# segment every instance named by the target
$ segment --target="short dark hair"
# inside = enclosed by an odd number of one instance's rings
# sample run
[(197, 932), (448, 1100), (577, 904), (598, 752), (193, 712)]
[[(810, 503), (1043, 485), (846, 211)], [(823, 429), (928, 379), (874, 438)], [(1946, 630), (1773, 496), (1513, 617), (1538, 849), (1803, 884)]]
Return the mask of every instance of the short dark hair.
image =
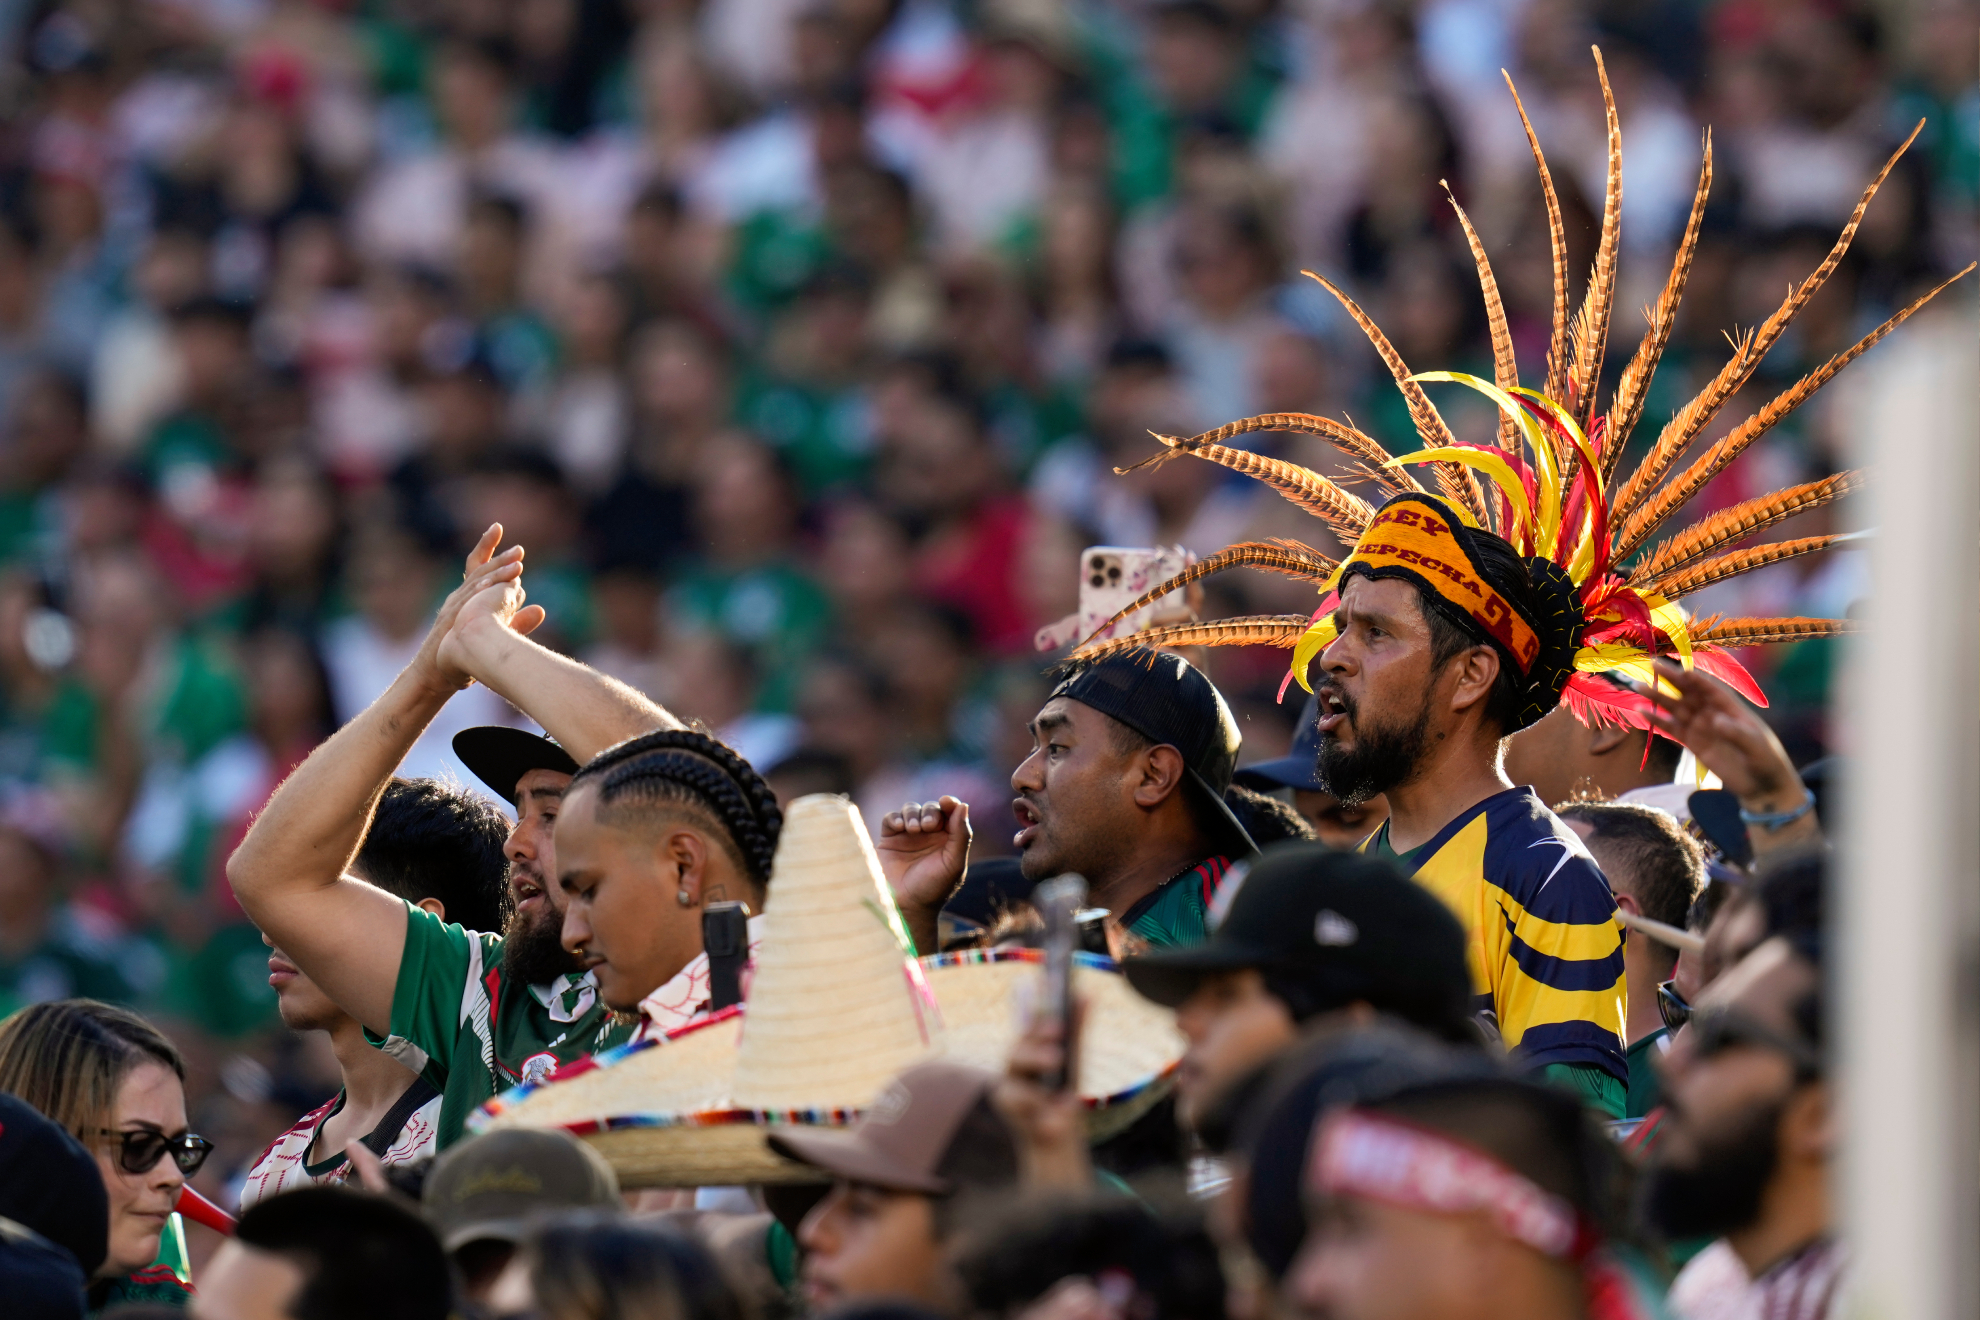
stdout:
[(1758, 865), (1750, 889), (1765, 913), (1767, 937), (1785, 937), (1802, 957), (1820, 969), (1824, 963), (1823, 927), (1828, 864), (1827, 849), (1811, 847), (1770, 856)]
[(343, 1320), (360, 1315), (369, 1320), (445, 1320), (452, 1303), (448, 1262), (437, 1237), (418, 1215), (387, 1198), (338, 1186), (313, 1186), (258, 1201), (242, 1215), (234, 1235), (243, 1245), (291, 1259), (304, 1271), (304, 1284), (288, 1310), (293, 1320)]
[(607, 1315), (675, 1315), (680, 1320), (743, 1320), (745, 1310), (713, 1256), (692, 1237), (652, 1221), (627, 1218), (622, 1211), (586, 1209), (563, 1212), (541, 1223), (530, 1241), (533, 1287), (539, 1299), (539, 1312), (549, 1320), (571, 1320), (598, 1315), (597, 1303), (607, 1301)]
[(505, 926), (509, 905), (504, 844), (509, 832), (509, 822), (490, 801), (461, 787), (432, 779), (395, 778), (388, 783), (352, 867), (364, 880), (413, 904), (432, 897), (444, 904), (446, 920), (469, 930), (498, 932)]
[(1257, 847), (1262, 849), (1274, 843), (1289, 840), (1313, 841), (1317, 836), (1312, 825), (1289, 804), (1244, 785), (1234, 783), (1225, 790), (1224, 801)]
[(1591, 850), (1607, 851), (1616, 863), (1613, 869), (1604, 868), (1613, 890), (1620, 886), (1636, 899), (1646, 917), (1684, 929), (1691, 906), (1707, 879), (1702, 848), (1669, 813), (1640, 803), (1579, 801), (1561, 805), (1556, 812), (1562, 819), (1583, 823), (1591, 829)]
[(1136, 1296), (1127, 1314), (1223, 1320), (1226, 1294), (1216, 1246), (1194, 1215), (1159, 1215), (1137, 1198), (1108, 1194), (1093, 1194), (1078, 1198), (1025, 1196), (999, 1209), (958, 1255), (957, 1268), (976, 1313), (995, 1316), (1022, 1312), (1067, 1277), (1121, 1275), (1133, 1282)]

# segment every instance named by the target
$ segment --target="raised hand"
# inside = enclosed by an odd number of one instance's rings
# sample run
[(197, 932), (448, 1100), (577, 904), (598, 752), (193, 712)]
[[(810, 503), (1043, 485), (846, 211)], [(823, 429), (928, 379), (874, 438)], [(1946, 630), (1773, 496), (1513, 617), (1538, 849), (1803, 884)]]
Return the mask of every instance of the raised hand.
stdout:
[(459, 605), (452, 625), (440, 645), (441, 664), (479, 678), (486, 678), (484, 643), (506, 641), (506, 634), (526, 636), (542, 624), (547, 616), (542, 606), (526, 604), (526, 592), (518, 578), (486, 580)]
[(483, 534), (466, 558), (462, 583), (443, 602), (411, 667), (430, 685), (445, 692), (465, 688), (473, 681), (473, 675), (459, 663), (459, 657), (443, 655), (444, 644), (467, 601), (492, 588), (512, 588), (520, 597), (524, 550), (518, 545), (496, 555), (495, 548), (503, 538), (500, 524), (492, 524)]
[[(1683, 744), (1738, 797), (1742, 810), (1754, 815), (1792, 812), (1807, 801), (1807, 791), (1777, 736), (1729, 684), (1699, 670), (1685, 671), (1674, 665), (1659, 665), (1660, 676), (1677, 694), (1675, 698), (1660, 684), (1648, 692), (1656, 707), (1647, 716), (1660, 731)], [(1755, 826), (1748, 830), (1757, 854), (1790, 843), (1811, 841), (1820, 835), (1813, 813), (1775, 831)]]
[(941, 908), (965, 877), (972, 834), (966, 803), (947, 794), (934, 803), (906, 803), (902, 809), (884, 816), (875, 846), (885, 876), (920, 953), (935, 953), (936, 923)]

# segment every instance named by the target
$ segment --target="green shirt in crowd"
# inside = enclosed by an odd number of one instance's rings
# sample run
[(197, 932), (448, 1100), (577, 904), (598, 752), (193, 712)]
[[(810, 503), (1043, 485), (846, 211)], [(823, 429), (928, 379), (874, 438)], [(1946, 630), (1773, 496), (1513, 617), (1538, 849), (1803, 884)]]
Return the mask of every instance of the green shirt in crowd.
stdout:
[(538, 1082), (554, 1068), (624, 1042), (633, 1033), (633, 1019), (615, 1019), (598, 999), (592, 977), (564, 975), (548, 985), (521, 985), (509, 977), (503, 964), (503, 939), (499, 935), (467, 931), (408, 903), (406, 941), (393, 997), (391, 1033), (381, 1047), (443, 1090), (437, 1139), (442, 1150), (462, 1136), (467, 1117), (493, 1096), (524, 1082)]
[(1661, 1085), (1656, 1069), (1656, 1060), (1661, 1055), (1668, 1031), (1661, 1027), (1628, 1046), (1626, 1055), (1629, 1077), (1624, 1116), (1631, 1119), (1644, 1117), (1662, 1102)]
[(1217, 890), (1231, 870), (1232, 860), (1213, 855), (1168, 881), (1133, 905), (1119, 920), (1122, 927), (1154, 948), (1199, 944), (1208, 938), (1207, 914)]

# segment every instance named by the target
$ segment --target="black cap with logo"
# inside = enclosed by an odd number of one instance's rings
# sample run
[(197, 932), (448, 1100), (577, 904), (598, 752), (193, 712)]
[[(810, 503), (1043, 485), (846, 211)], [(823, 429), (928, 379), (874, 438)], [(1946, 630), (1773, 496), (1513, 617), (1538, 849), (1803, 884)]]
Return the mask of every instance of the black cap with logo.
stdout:
[(1461, 1032), (1472, 995), (1463, 926), (1438, 898), (1386, 861), (1299, 840), (1275, 845), (1225, 881), (1210, 915), (1214, 930), (1207, 942), (1127, 959), (1123, 969), (1134, 989), (1165, 1006), (1179, 1006), (1208, 973), (1241, 969), (1259, 969), (1270, 992), (1285, 1001), (1297, 1021), (1360, 1001), (1435, 1032)]
[(1256, 853), (1256, 845), (1224, 801), (1224, 791), (1230, 786), (1242, 737), (1222, 695), (1201, 672), (1178, 655), (1137, 648), (1083, 667), (1056, 686), (1050, 696), (1076, 701), (1113, 718), (1156, 744), (1172, 745), (1181, 753), (1186, 769), (1186, 782), (1207, 810), (1205, 818), (1217, 832), (1220, 844), (1232, 857)]
[(521, 778), (532, 770), (543, 769), (574, 776), (580, 767), (573, 757), (552, 738), (505, 726), (478, 726), (460, 730), (452, 740), (453, 750), (462, 763), (505, 802), (516, 804), (518, 797), (517, 786)]

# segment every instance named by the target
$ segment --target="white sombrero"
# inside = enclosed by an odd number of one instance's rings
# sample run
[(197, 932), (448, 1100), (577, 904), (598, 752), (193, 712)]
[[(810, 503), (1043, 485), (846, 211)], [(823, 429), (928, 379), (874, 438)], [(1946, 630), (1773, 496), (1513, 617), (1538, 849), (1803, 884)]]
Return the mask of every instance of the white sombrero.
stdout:
[[(1020, 987), (1038, 980), (1040, 953), (1022, 948), (907, 958), (906, 937), (858, 810), (844, 797), (814, 794), (790, 805), (775, 858), (762, 938), (745, 1005), (691, 1025), (663, 1040), (641, 1041), (597, 1056), (592, 1067), (564, 1070), (557, 1080), (516, 1088), (488, 1103), (470, 1126), (560, 1128), (583, 1137), (609, 1160), (626, 1186), (688, 1186), (816, 1179), (817, 1171), (771, 1152), (765, 1130), (780, 1125), (847, 1126), (900, 1071), (931, 1057), (943, 1056), (1001, 1072), (1020, 1027)], [(1169, 1012), (1135, 994), (1109, 960), (1079, 954), (1075, 990), (1088, 1003), (1077, 1080), (1095, 1136), (1119, 1131), (1163, 1096), (1185, 1045)]]

